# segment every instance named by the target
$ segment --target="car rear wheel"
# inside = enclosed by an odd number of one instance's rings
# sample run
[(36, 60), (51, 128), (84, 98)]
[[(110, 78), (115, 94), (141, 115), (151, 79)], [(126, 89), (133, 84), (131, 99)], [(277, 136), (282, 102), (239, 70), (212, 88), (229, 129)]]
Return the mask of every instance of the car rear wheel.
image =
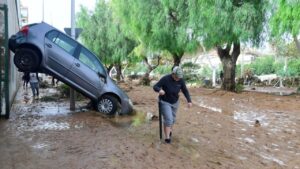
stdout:
[(107, 115), (115, 115), (118, 109), (120, 104), (116, 98), (112, 96), (108, 95), (104, 95), (106, 96), (101, 97), (98, 102), (96, 107), (98, 111)]
[(14, 58), (14, 63), (19, 70), (19, 71), (24, 72), (35, 72), (39, 65), (39, 57), (36, 51), (35, 51), (31, 49), (26, 48), (22, 48), (16, 51)]

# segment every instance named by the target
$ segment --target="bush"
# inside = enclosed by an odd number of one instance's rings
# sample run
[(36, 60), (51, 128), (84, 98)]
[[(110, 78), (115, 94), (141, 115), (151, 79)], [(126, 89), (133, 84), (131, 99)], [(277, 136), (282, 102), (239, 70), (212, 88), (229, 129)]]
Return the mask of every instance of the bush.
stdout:
[(153, 73), (157, 74), (162, 75), (166, 74), (171, 73), (172, 65), (167, 64), (165, 65), (159, 65), (155, 70), (154, 68)]
[(236, 83), (235, 90), (237, 93), (241, 93), (244, 89), (244, 85), (239, 83), (237, 85)]
[(65, 84), (62, 84), (57, 87), (59, 88), (57, 88), (61, 95), (61, 97), (70, 97), (70, 87), (69, 86)]
[(255, 71), (254, 72), (254, 74), (258, 75), (267, 74), (271, 74), (275, 73), (275, 69), (274, 64), (275, 60), (273, 56), (264, 56), (266, 57), (261, 57), (256, 59), (254, 62), (249, 65), (251, 70)]

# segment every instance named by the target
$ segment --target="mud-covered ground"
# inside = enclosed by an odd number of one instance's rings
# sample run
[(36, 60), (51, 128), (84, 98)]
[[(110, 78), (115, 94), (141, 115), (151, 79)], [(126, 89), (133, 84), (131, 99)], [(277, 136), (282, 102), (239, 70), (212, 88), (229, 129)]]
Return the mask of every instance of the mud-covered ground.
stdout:
[[(285, 96), (266, 94), (250, 91), (237, 94), (214, 89), (190, 88), (190, 91), (194, 105), (189, 110), (182, 94), (176, 123), (174, 127), (172, 144), (166, 144), (160, 141), (158, 123), (157, 118), (150, 119), (151, 116), (157, 117), (158, 113), (157, 102), (157, 95), (150, 87), (122, 85), (134, 103), (137, 112), (136, 116), (109, 118), (105, 117), (94, 111), (89, 111), (81, 107), (87, 102), (76, 102), (77, 110), (73, 112), (69, 111), (69, 100), (59, 99), (53, 102), (45, 102), (31, 98), (31, 91), (20, 88), (13, 106), (10, 120), (0, 120), (0, 169), (98, 169), (125, 168), (129, 169), (152, 168), (162, 169), (169, 168), (204, 169), (208, 168), (225, 169), (275, 169), (279, 168), (300, 169), (300, 95)], [(41, 89), (42, 96), (55, 94), (55, 88)], [(256, 126), (255, 120), (260, 121)]]

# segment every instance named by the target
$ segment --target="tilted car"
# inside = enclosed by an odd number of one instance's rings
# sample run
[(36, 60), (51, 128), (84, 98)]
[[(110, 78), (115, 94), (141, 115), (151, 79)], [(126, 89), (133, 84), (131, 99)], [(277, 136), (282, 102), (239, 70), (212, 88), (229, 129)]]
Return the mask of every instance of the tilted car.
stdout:
[(14, 63), (20, 72), (39, 72), (51, 75), (70, 86), (92, 100), (97, 110), (105, 114), (112, 115), (116, 113), (123, 114), (129, 114), (133, 110), (131, 101), (127, 95), (119, 88), (109, 76), (105, 68), (99, 59), (90, 51), (78, 42), (59, 30), (44, 22), (29, 25), (22, 27), (20, 31), (10, 37), (9, 42), (9, 49), (15, 53), (14, 58)]

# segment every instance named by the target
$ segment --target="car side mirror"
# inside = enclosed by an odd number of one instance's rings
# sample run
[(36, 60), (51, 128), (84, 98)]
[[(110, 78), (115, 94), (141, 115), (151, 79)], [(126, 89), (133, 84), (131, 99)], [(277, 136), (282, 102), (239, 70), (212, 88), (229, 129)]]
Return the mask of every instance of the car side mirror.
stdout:
[(107, 83), (106, 76), (102, 74), (99, 72), (97, 73), (101, 80), (105, 83)]

